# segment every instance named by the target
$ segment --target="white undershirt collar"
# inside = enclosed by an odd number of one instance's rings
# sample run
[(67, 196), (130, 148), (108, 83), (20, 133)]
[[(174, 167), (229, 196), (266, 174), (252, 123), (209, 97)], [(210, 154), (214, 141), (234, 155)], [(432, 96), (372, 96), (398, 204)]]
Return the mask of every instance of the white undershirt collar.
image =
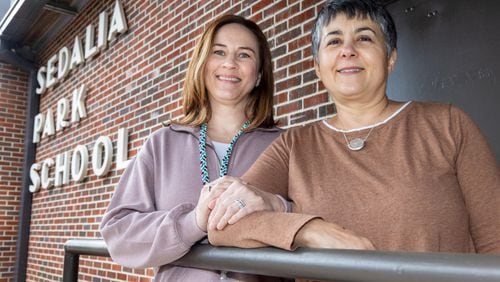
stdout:
[(375, 127), (386, 123), (396, 116), (397, 115), (413, 101), (408, 101), (403, 105), (395, 112), (383, 121), (370, 125), (358, 128), (351, 129), (349, 130), (345, 130), (339, 129), (329, 124), (326, 119), (322, 121), (327, 127), (335, 131), (339, 132), (350, 133), (348, 132), (358, 131)]
[(230, 144), (228, 143), (224, 143), (220, 142), (212, 141), (215, 150), (219, 160), (221, 160), (225, 155)]

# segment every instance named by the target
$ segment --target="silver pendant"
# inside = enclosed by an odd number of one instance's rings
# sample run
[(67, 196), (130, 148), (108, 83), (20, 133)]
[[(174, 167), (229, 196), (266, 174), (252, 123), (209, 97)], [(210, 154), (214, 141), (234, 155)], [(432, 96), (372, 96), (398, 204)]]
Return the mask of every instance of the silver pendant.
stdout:
[(352, 140), (348, 143), (348, 148), (353, 151), (356, 151), (360, 150), (364, 147), (365, 143), (365, 141), (361, 138), (356, 138)]

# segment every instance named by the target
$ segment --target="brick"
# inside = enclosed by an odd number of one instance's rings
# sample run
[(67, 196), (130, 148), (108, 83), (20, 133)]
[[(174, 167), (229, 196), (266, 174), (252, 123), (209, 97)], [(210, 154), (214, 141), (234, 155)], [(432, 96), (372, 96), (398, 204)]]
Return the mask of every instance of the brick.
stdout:
[(309, 84), (302, 87), (290, 91), (288, 96), (288, 100), (295, 100), (295, 99), (310, 95), (315, 92), (316, 88), (316, 85), (314, 84)]
[(287, 55), (279, 59), (277, 59), (276, 63), (281, 66), (282, 65), (284, 66), (289, 65), (293, 63), (300, 62), (300, 61), (302, 58), (302, 52), (300, 51), (299, 51), (292, 52), (288, 52)]
[(333, 103), (330, 103), (330, 104), (323, 106), (319, 107), (318, 111), (319, 117), (320, 118), (321, 118), (332, 115), (335, 113), (335, 107)]
[(18, 91), (18, 89), (27, 89), (28, 74), (18, 69), (0, 62), (0, 107), (3, 109), (0, 112), (0, 125), (6, 132), (0, 132), (0, 165), (2, 168), (0, 174), (0, 210), (0, 281), (11, 281), (14, 275), (14, 268), (16, 248), (18, 223), (18, 213), (20, 202), (22, 172), (24, 144), (24, 134), (26, 109), (27, 91)]
[(323, 93), (317, 94), (311, 97), (305, 98), (304, 101), (304, 108), (306, 109), (311, 107), (329, 102), (329, 97), (327, 93), (325, 92)]
[(293, 75), (299, 73), (310, 70), (312, 67), (313, 69), (313, 62), (310, 60), (306, 60), (289, 66), (288, 71), (289, 75)]
[(298, 111), (298, 110), (302, 109), (302, 102), (300, 99), (299, 101), (291, 102), (277, 107), (277, 115), (280, 116), (286, 114), (287, 114)]
[(299, 75), (297, 76), (292, 77), (285, 79), (287, 80), (281, 81), (276, 83), (276, 91), (279, 92), (283, 90), (298, 86), (301, 82), (301, 76)]

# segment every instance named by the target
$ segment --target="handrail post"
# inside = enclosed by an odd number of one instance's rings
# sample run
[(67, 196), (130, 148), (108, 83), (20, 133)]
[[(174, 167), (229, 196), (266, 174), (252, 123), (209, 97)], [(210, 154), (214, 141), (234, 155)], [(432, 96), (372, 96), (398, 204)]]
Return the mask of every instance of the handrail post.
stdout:
[(63, 275), (63, 281), (66, 282), (76, 282), (78, 281), (79, 259), (80, 255), (78, 254), (73, 253), (67, 250), (65, 250), (64, 262)]

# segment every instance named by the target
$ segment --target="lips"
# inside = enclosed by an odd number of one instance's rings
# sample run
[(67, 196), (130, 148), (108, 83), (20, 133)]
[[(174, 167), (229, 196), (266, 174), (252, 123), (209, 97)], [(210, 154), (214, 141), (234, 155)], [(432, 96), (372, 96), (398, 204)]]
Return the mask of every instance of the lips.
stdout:
[(337, 72), (342, 73), (348, 74), (351, 73), (356, 73), (360, 72), (364, 70), (364, 68), (358, 67), (346, 67), (344, 68), (338, 69)]
[(240, 82), (241, 80), (241, 79), (235, 76), (222, 75), (218, 75), (216, 76), (219, 80), (227, 82)]

